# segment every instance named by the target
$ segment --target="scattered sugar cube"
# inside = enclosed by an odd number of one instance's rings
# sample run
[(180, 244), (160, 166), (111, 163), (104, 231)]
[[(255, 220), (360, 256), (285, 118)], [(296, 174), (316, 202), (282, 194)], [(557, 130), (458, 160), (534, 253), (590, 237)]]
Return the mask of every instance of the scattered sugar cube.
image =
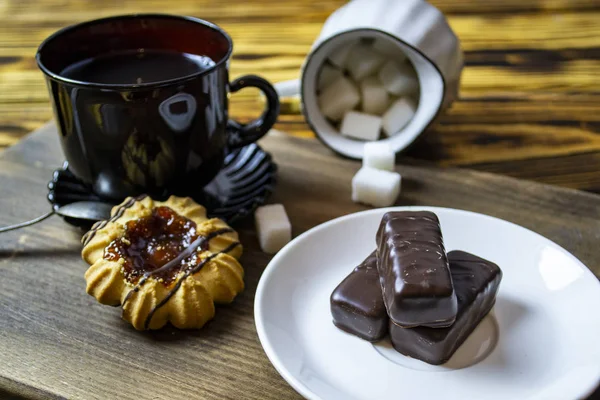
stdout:
[(355, 111), (349, 111), (345, 113), (340, 130), (341, 134), (347, 136), (357, 139), (368, 141), (378, 140), (382, 124), (382, 117), (377, 116)]
[(373, 45), (373, 49), (378, 52), (386, 56), (388, 60), (394, 60), (397, 64), (403, 63), (406, 59), (406, 55), (398, 45), (392, 41), (392, 39), (387, 40), (382, 38), (377, 38)]
[(388, 92), (398, 96), (412, 94), (418, 92), (419, 86), (418, 79), (411, 65), (407, 63), (398, 64), (396, 61), (391, 60), (384, 65), (379, 72), (379, 76), (380, 80)]
[(346, 61), (346, 67), (352, 77), (357, 81), (359, 81), (374, 73), (379, 70), (386, 60), (385, 56), (375, 51), (369, 46), (362, 44), (353, 46)]
[(376, 169), (390, 171), (394, 171), (395, 159), (395, 154), (387, 143), (375, 141), (377, 142), (371, 142), (365, 143), (363, 153), (363, 166), (371, 167)]
[(259, 241), (261, 249), (266, 253), (273, 254), (277, 252), (287, 244), (291, 239), (291, 225), (283, 205), (279, 204), (273, 204), (260, 207), (255, 211), (255, 222)]
[(388, 93), (377, 77), (373, 76), (365, 79), (361, 82), (360, 87), (362, 102), (362, 110), (366, 113), (378, 115), (382, 115), (387, 109), (390, 103), (390, 98)]
[(350, 52), (354, 46), (354, 44), (345, 44), (334, 51), (330, 54), (328, 58), (331, 63), (342, 70), (345, 66)]
[(367, 166), (363, 166), (352, 179), (352, 201), (367, 204), (378, 207), (384, 207), (393, 205), (397, 198), (400, 192), (401, 182), (401, 177), (398, 173), (380, 170)]
[(413, 102), (404, 98), (400, 98), (393, 103), (383, 116), (382, 126), (384, 133), (388, 136), (392, 136), (400, 132), (401, 129), (405, 127), (414, 116), (416, 108)]
[(328, 86), (335, 81), (339, 77), (343, 76), (343, 72), (340, 69), (328, 64), (324, 64), (321, 68), (318, 78), (317, 89), (322, 90)]
[(319, 108), (324, 115), (334, 121), (339, 121), (347, 111), (351, 110), (357, 106), (360, 102), (360, 96), (359, 91), (353, 82), (344, 76), (341, 76), (324, 89), (318, 98)]
[[(278, 82), (273, 85), (279, 97), (291, 97), (298, 96), (301, 90), (300, 80), (296, 79), (288, 80)], [(261, 97), (265, 99), (264, 93), (260, 92)]]

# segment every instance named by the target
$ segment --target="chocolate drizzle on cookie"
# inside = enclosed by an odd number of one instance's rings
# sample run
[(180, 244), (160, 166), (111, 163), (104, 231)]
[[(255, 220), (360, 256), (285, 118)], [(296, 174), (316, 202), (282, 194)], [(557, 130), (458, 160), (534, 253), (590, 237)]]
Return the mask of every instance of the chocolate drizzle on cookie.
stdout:
[[(159, 274), (161, 274), (179, 267), (185, 259), (194, 255), (198, 248), (203, 248), (212, 239), (220, 235), (233, 232), (233, 229), (225, 228), (212, 232), (205, 236), (200, 236), (176, 257), (156, 270), (146, 272), (143, 276), (137, 283), (133, 289), (129, 291), (124, 300), (123, 305), (128, 301), (133, 294), (138, 292), (143, 284), (150, 278)], [(203, 263), (203, 259), (199, 264), (192, 266), (195, 268)], [(223, 252), (232, 250), (225, 249)], [(239, 242), (235, 242), (234, 244), (239, 244)]]
[[(132, 296), (140, 290), (141, 286), (145, 284), (148, 279), (158, 274), (162, 274), (179, 266), (186, 259), (193, 256), (198, 249), (203, 247), (212, 239), (220, 235), (234, 232), (234, 230), (229, 228), (225, 228), (212, 232), (205, 236), (200, 236), (176, 257), (161, 267), (152, 271), (146, 272), (133, 289), (130, 290), (123, 301), (122, 305), (124, 306)], [(198, 272), (209, 262), (221, 254), (226, 254), (241, 244), (235, 241), (222, 251), (212, 254), (201, 260), (191, 268), (187, 269), (167, 294), (149, 313), (145, 323), (145, 329), (147, 329), (155, 312), (160, 308), (166, 304), (179, 289), (185, 279)]]
[(198, 272), (209, 262), (221, 254), (225, 254), (231, 251), (236, 247), (241, 244), (238, 242), (234, 242), (226, 248), (220, 252), (214, 253), (204, 259), (198, 264), (194, 267), (186, 271), (177, 282), (173, 288), (169, 292), (157, 305), (150, 310), (144, 324), (144, 329), (148, 329), (153, 316), (157, 310), (166, 304), (179, 289), (185, 279), (194, 274)]
[(112, 261), (123, 260), (123, 271), (125, 279), (136, 285), (129, 291), (122, 303), (123, 308), (135, 293), (139, 292), (142, 286), (151, 278), (160, 282), (165, 285), (171, 285), (173, 280), (179, 277), (165, 297), (150, 311), (145, 322), (145, 329), (147, 329), (155, 312), (167, 303), (180, 288), (186, 278), (199, 271), (209, 262), (221, 254), (228, 253), (241, 243), (235, 242), (220, 252), (212, 253), (203, 259), (199, 257), (202, 252), (208, 250), (210, 240), (221, 235), (235, 232), (230, 228), (218, 229), (206, 235), (199, 235), (196, 231), (196, 224), (192, 221), (179, 215), (171, 209), (163, 206), (154, 208), (151, 215), (135, 220), (129, 221), (126, 226), (126, 234), (121, 238), (114, 240), (105, 250), (104, 258)]
[[(236, 241), (230, 244), (223, 250), (215, 253), (209, 252), (209, 241), (221, 235), (236, 232), (228, 227), (205, 233), (197, 232), (198, 226), (194, 221), (186, 218), (167, 206), (153, 207), (151, 213), (125, 223), (125, 234), (111, 242), (104, 250), (103, 259), (120, 263), (123, 279), (133, 285), (121, 303), (124, 308), (133, 295), (137, 293), (150, 278), (160, 283), (170, 290), (149, 312), (144, 323), (144, 329), (148, 329), (154, 314), (174, 296), (184, 283), (185, 279), (201, 271), (203, 267), (222, 254), (227, 254), (242, 244)], [(82, 240), (84, 245), (90, 243), (97, 231), (118, 219), (138, 201), (145, 199), (145, 194), (128, 200), (118, 207), (114, 209), (110, 219), (95, 224)]]
[(136, 202), (144, 199), (148, 196), (145, 193), (136, 197), (132, 197), (118, 207), (110, 219), (96, 222), (92, 227), (82, 238), (82, 243), (85, 247), (93, 239), (96, 234), (98, 230), (102, 229), (111, 222), (114, 222), (124, 214), (127, 209), (132, 207)]

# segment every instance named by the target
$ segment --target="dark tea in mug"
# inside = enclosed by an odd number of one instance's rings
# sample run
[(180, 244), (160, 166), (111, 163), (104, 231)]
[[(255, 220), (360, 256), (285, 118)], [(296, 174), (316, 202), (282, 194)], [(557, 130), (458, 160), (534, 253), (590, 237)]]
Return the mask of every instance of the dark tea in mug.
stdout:
[[(202, 189), (218, 172), (228, 151), (256, 141), (268, 131), (276, 120), (279, 110), (277, 94), (271, 85), (263, 79), (252, 75), (229, 82), (228, 65), (232, 49), (231, 39), (223, 30), (208, 22), (193, 18), (162, 15), (132, 15), (101, 19), (67, 28), (51, 36), (39, 48), (37, 58), (39, 67), (45, 73), (59, 131), (62, 148), (73, 174), (99, 196), (108, 200), (119, 201), (127, 196), (145, 193), (160, 198), (173, 194), (201, 199)], [(257, 120), (244, 126), (228, 118), (228, 94), (249, 86), (257, 87), (265, 93), (268, 107)]]
[(164, 50), (151, 50), (140, 49), (136, 50), (120, 51), (83, 60), (68, 66), (59, 74), (64, 77), (73, 80), (104, 84), (131, 84), (154, 83), (191, 75), (214, 67), (215, 63), (211, 58), (205, 55), (196, 55)]

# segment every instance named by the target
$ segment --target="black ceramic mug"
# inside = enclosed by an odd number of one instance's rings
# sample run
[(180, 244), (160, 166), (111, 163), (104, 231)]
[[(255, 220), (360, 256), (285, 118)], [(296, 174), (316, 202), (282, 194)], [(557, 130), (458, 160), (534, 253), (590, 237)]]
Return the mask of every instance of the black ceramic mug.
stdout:
[[(120, 200), (129, 195), (148, 193), (161, 198), (169, 194), (198, 196), (204, 186), (218, 173), (229, 150), (246, 145), (259, 139), (273, 126), (279, 113), (279, 99), (271, 84), (258, 76), (245, 76), (229, 83), (228, 65), (232, 50), (232, 40), (221, 28), (200, 19), (165, 15), (131, 15), (100, 19), (66, 28), (49, 37), (40, 45), (36, 58), (39, 66), (45, 75), (60, 135), (61, 145), (71, 171), (95, 193), (108, 200)], [(267, 99), (266, 109), (258, 119), (244, 125), (228, 119), (228, 94), (246, 87), (258, 87)]]

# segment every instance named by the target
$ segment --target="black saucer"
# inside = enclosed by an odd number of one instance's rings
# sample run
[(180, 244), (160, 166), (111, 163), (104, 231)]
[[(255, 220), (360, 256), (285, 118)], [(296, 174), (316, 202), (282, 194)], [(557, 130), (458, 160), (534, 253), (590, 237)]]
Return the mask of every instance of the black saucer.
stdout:
[[(273, 161), (271, 156), (255, 143), (229, 153), (225, 159), (223, 170), (203, 189), (202, 199), (195, 199), (205, 206), (209, 217), (218, 217), (232, 224), (250, 214), (259, 206), (265, 203), (275, 186), (277, 166)], [(89, 187), (81, 182), (69, 171), (67, 161), (62, 168), (54, 171), (53, 178), (48, 184), (49, 192), (47, 197), (54, 208), (77, 201), (104, 201), (90, 191)], [(64, 218), (67, 223), (86, 228), (90, 226), (91, 222), (70, 218)]]

